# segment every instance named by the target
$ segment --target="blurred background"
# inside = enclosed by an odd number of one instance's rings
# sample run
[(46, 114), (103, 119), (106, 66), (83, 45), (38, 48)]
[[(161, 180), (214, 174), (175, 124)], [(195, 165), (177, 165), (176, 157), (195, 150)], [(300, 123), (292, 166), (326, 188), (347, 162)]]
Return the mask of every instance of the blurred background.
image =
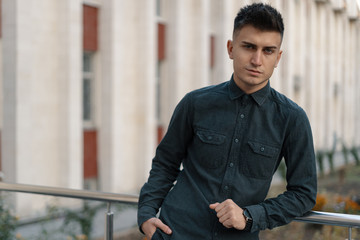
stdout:
[[(137, 193), (147, 179), (155, 149), (165, 132), (174, 108), (179, 100), (189, 91), (212, 84), (216, 84), (229, 80), (232, 73), (232, 63), (227, 56), (226, 43), (232, 36), (233, 20), (241, 6), (257, 1), (245, 0), (0, 0), (0, 153), (0, 163), (3, 181), (9, 182), (120, 193)], [(303, 107), (307, 113), (312, 126), (317, 156), (319, 174), (324, 175), (358, 162), (360, 138), (360, 2), (356, 0), (269, 0), (264, 2), (269, 3), (282, 13), (285, 24), (282, 59), (271, 80), (272, 87), (283, 93)], [(18, 218), (25, 219), (38, 215), (52, 199), (33, 195), (11, 197)], [(60, 201), (60, 206), (73, 205), (72, 201)]]

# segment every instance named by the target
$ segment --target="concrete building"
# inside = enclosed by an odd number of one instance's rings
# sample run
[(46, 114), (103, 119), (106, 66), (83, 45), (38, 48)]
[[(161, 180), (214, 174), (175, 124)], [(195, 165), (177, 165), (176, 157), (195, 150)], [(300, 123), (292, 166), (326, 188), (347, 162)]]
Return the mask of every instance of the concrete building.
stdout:
[[(232, 72), (232, 63), (227, 56), (226, 41), (231, 38), (234, 18), (239, 8), (254, 1), (247, 0), (0, 0), (1, 11), (0, 22), (0, 104), (1, 166), (6, 181), (11, 182), (82, 189), (89, 188), (107, 192), (126, 193), (136, 193), (147, 178), (155, 148), (165, 131), (174, 108), (179, 100), (189, 91), (211, 84), (215, 84), (228, 80)], [(316, 148), (324, 150), (333, 149), (334, 135), (348, 146), (360, 146), (360, 41), (359, 2), (355, 0), (265, 0), (282, 12), (285, 23), (282, 59), (271, 80), (272, 86), (295, 101), (306, 110), (312, 125)], [(28, 215), (35, 209), (41, 209), (46, 202), (42, 196), (16, 197), (15, 204), (22, 215)]]

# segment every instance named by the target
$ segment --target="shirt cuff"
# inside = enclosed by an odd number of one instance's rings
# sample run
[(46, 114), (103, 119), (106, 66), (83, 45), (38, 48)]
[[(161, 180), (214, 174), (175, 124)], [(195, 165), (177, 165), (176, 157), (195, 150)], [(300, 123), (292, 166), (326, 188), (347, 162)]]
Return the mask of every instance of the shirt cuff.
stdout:
[(260, 205), (253, 205), (245, 207), (248, 211), (253, 221), (252, 226), (250, 232), (255, 232), (261, 230), (263, 230), (267, 228), (266, 213), (264, 207)]
[(144, 233), (143, 232), (141, 228), (141, 226), (143, 223), (151, 218), (156, 217), (156, 210), (154, 208), (147, 206), (142, 206), (142, 207), (138, 209), (138, 216), (137, 220), (140, 232)]

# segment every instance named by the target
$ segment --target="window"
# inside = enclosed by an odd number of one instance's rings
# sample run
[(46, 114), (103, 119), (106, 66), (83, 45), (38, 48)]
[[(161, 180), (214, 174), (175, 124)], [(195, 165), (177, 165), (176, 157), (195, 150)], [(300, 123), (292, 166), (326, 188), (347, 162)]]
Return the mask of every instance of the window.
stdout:
[(83, 76), (83, 124), (84, 128), (83, 135), (83, 149), (84, 187), (85, 189), (96, 190), (98, 189), (97, 178), (98, 174), (97, 159), (97, 133), (95, 117), (96, 109), (95, 98), (96, 88), (96, 55), (98, 48), (98, 9), (99, 8), (87, 5), (83, 5), (83, 70), (82, 68)]
[(166, 60), (166, 25), (163, 23), (158, 23), (158, 62), (157, 66), (156, 89), (157, 92), (156, 97), (156, 107), (157, 105), (156, 113), (158, 126), (157, 129), (157, 137), (158, 143), (160, 142), (163, 136), (163, 124), (161, 120), (162, 110), (161, 112), (162, 106), (163, 97), (162, 94), (162, 81), (164, 81), (163, 76), (164, 61)]
[(161, 7), (162, 1), (160, 0), (156, 0), (156, 13), (159, 18), (162, 14), (162, 12), (161, 9), (162, 11)]
[(83, 54), (83, 118), (84, 124), (88, 126), (92, 124), (93, 124), (93, 119), (94, 115), (92, 106), (93, 106), (93, 83), (94, 76), (93, 65), (93, 53), (85, 52)]

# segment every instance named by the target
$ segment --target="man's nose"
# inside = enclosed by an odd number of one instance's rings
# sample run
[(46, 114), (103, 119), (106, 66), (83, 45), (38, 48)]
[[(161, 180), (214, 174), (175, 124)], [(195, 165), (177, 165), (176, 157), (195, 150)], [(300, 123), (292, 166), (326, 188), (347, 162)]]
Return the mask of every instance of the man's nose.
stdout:
[(261, 51), (257, 51), (255, 52), (254, 52), (251, 59), (251, 63), (256, 66), (260, 66), (262, 63), (262, 56)]

